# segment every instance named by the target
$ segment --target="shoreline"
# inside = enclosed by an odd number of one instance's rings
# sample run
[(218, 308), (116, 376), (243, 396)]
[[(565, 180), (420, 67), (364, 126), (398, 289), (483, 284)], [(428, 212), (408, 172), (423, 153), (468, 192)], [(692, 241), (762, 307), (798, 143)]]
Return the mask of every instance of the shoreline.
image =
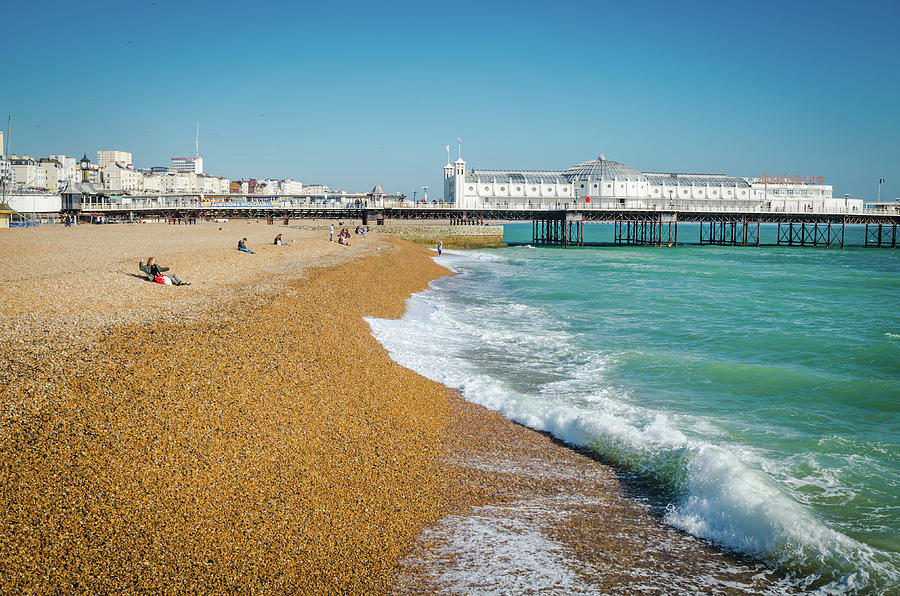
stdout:
[[(63, 229), (0, 234), (0, 246), (8, 252), (25, 239), (26, 251), (73, 244), (101, 261), (82, 278), (63, 274), (66, 261), (36, 256), (30, 266), (0, 267), (0, 277), (14, 296), (0, 307), (1, 352), (11, 361), (2, 403), (2, 466), (0, 564), (4, 589), (217, 589), (434, 591), (462, 559), (454, 523), (492, 512), (529, 511), (543, 533), (575, 560), (569, 566), (585, 585), (614, 591), (651, 572), (671, 588), (673, 566), (684, 579), (700, 573), (747, 587), (759, 587), (758, 570), (663, 524), (629, 496), (613, 470), (542, 434), (520, 426), (391, 361), (361, 317), (402, 317), (406, 298), (448, 272), (433, 261), (430, 251), (385, 237), (358, 241), (348, 249), (326, 241), (319, 233), (296, 231), (298, 242), (287, 248), (261, 245), (262, 237), (296, 230), (246, 223), (233, 225), (227, 237), (212, 226), (146, 228), (146, 237), (89, 225), (73, 236)], [(144, 253), (167, 237), (176, 247), (168, 252), (156, 251), (157, 259), (194, 284), (186, 289), (160, 286), (130, 276), (132, 256), (109, 255), (111, 249)], [(229, 241), (234, 234), (247, 235), (257, 255), (238, 254)], [(679, 551), (649, 549), (648, 544), (685, 546)], [(622, 538), (623, 528), (643, 539), (634, 543)], [(80, 283), (92, 278), (100, 288)]]

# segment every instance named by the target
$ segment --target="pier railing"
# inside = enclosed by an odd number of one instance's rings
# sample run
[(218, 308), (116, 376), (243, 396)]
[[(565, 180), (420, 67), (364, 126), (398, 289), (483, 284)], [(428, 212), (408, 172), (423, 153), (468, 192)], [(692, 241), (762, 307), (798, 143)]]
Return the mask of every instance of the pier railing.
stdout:
[(206, 200), (184, 197), (160, 197), (118, 200), (99, 199), (82, 203), (80, 210), (86, 212), (148, 212), (172, 210), (209, 210), (239, 211), (249, 209), (278, 211), (289, 210), (344, 211), (350, 209), (388, 209), (392, 210), (440, 213), (452, 213), (460, 211), (475, 213), (515, 212), (521, 213), (566, 211), (585, 212), (628, 212), (729, 213), (778, 213), (803, 215), (812, 214), (836, 215), (845, 214), (871, 214), (900, 215), (900, 209), (858, 209), (841, 207), (831, 208), (816, 205), (803, 209), (767, 208), (763, 205), (738, 205), (718, 204), (714, 201), (704, 204), (651, 204), (640, 206), (577, 202), (535, 203), (498, 202), (481, 206), (460, 208), (451, 203), (434, 202), (425, 204), (402, 200), (390, 201), (359, 199), (263, 199), (250, 197), (226, 200)]

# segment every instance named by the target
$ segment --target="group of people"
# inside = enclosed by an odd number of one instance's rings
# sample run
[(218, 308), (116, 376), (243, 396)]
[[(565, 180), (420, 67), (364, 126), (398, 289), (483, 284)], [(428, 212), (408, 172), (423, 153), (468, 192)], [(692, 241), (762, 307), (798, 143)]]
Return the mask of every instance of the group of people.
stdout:
[[(148, 257), (146, 264), (142, 261), (139, 262), (139, 267), (149, 280), (159, 284), (172, 285), (191, 285), (182, 280), (174, 273), (162, 274), (170, 269), (155, 263), (154, 257)], [(338, 234), (338, 244), (349, 246), (350, 233), (347, 227), (343, 227)], [(246, 244), (248, 239), (245, 237), (238, 241), (237, 247), (239, 251), (251, 254), (256, 254)], [(369, 227), (358, 225), (353, 233), (365, 237)], [(283, 239), (280, 233), (274, 239), (273, 244), (277, 246), (290, 246)], [(330, 225), (330, 241), (334, 240), (334, 225)], [(71, 225), (67, 217), (66, 226)], [(438, 253), (440, 254), (441, 248), (439, 244)]]

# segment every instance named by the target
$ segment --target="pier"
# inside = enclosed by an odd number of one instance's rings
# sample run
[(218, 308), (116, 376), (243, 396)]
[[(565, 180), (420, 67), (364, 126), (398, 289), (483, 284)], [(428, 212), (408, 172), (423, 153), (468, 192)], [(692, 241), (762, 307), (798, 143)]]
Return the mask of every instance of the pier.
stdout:
[[(187, 224), (201, 219), (248, 218), (264, 219), (270, 225), (276, 223), (288, 225), (294, 220), (313, 219), (361, 220), (364, 225), (382, 225), (389, 221), (440, 220), (451, 226), (465, 226), (496, 222), (531, 221), (534, 245), (568, 247), (585, 246), (584, 227), (585, 223), (605, 223), (613, 226), (613, 245), (674, 247), (683, 244), (727, 246), (760, 246), (760, 227), (765, 224), (777, 224), (777, 246), (844, 248), (846, 225), (865, 225), (865, 247), (897, 248), (899, 241), (900, 212), (867, 210), (846, 212), (723, 211), (690, 209), (631, 209), (571, 207), (567, 208), (489, 208), (461, 209), (445, 203), (415, 204), (404, 201), (382, 201), (359, 197), (322, 203), (311, 197), (247, 197), (204, 199), (194, 196), (134, 198), (126, 203), (102, 197), (87, 197), (77, 204), (64, 205), (63, 213), (76, 215), (88, 221), (100, 216), (110, 221), (163, 220), (173, 224)], [(684, 224), (697, 224), (685, 230)]]

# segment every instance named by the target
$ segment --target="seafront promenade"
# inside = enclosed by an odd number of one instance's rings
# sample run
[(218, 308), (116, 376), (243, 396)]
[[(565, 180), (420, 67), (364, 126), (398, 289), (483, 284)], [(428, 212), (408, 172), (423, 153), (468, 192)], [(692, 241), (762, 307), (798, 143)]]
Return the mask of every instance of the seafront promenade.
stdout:
[[(6, 364), (0, 398), (0, 582), (3, 592), (170, 592), (371, 593), (436, 591), (447, 565), (461, 563), (446, 525), (473, 513), (566, 496), (566, 513), (545, 529), (588, 568), (592, 587), (619, 591), (636, 581), (659, 589), (738, 584), (748, 589), (768, 585), (768, 576), (662, 524), (643, 503), (631, 500), (613, 469), (460, 398), (455, 393), (392, 362), (361, 317), (400, 317), (406, 297), (449, 272), (433, 261), (433, 252), (382, 234), (356, 239), (349, 248), (328, 241), (327, 232), (234, 221), (220, 224), (50, 227), (1, 231), (0, 355)], [(182, 288), (146, 282), (136, 264), (150, 255), (193, 285)], [(237, 252), (236, 241), (244, 236), (254, 255)], [(271, 245), (279, 231), (291, 246)]]

